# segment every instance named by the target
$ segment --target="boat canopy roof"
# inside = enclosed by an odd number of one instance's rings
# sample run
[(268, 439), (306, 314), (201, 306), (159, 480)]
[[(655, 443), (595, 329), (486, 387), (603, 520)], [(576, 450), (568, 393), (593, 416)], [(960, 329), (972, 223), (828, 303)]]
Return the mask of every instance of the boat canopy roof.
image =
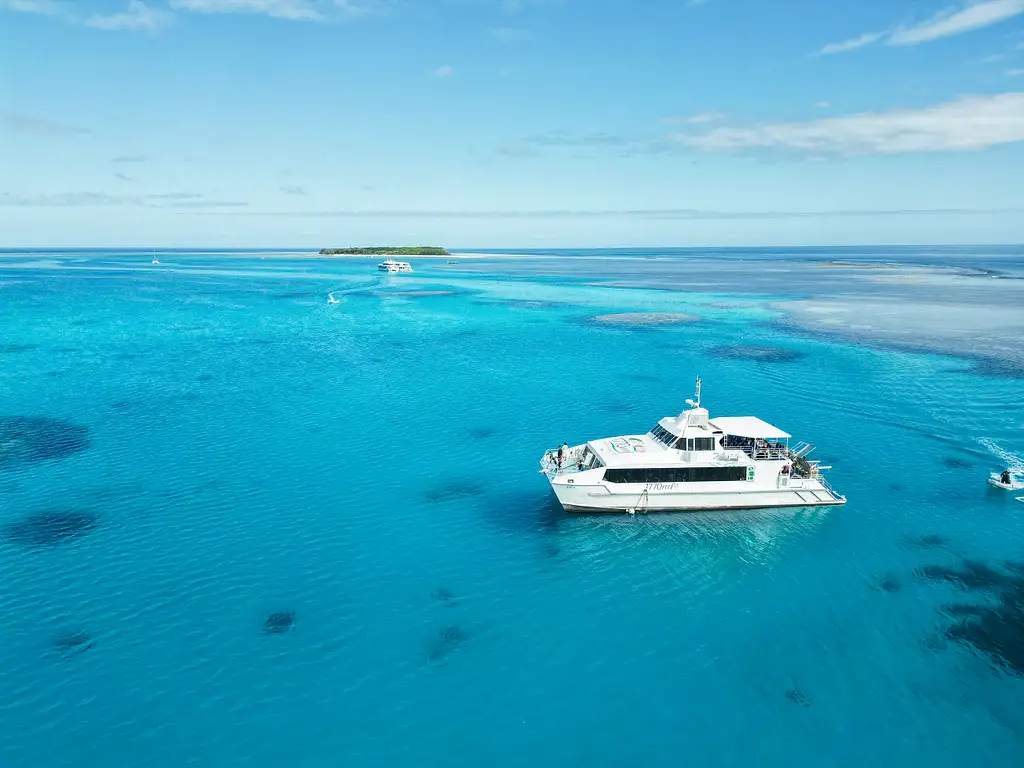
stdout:
[(729, 435), (752, 438), (789, 438), (791, 435), (756, 417), (746, 416), (742, 417), (721, 417), (711, 420), (711, 424), (716, 428)]

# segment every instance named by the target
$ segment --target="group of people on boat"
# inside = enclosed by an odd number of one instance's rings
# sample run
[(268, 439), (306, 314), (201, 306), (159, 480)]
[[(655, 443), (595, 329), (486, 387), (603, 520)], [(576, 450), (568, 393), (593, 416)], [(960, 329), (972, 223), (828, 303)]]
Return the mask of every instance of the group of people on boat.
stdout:
[[(561, 471), (570, 460), (570, 450), (567, 442), (563, 442), (558, 448), (556, 453), (549, 454), (549, 458), (554, 462), (557, 471)], [(585, 463), (584, 456), (582, 455), (577, 458), (575, 467), (577, 471), (583, 471), (585, 467)]]

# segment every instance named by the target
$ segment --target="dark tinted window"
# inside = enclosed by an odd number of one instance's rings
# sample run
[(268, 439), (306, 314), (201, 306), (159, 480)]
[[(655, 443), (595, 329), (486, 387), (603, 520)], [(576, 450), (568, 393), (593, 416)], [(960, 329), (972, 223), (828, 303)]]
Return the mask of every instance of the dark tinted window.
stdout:
[(676, 439), (675, 435), (666, 430), (658, 424), (651, 430), (651, 434), (660, 442), (669, 447), (672, 446)]
[(746, 467), (740, 466), (730, 466), (728, 467), (679, 467), (657, 468), (611, 468), (606, 470), (604, 478), (608, 483), (661, 483), (684, 482), (726, 482), (745, 481), (747, 477)]
[(715, 444), (714, 438), (696, 438), (695, 443), (696, 443), (695, 450), (700, 451), (710, 451), (714, 450)]

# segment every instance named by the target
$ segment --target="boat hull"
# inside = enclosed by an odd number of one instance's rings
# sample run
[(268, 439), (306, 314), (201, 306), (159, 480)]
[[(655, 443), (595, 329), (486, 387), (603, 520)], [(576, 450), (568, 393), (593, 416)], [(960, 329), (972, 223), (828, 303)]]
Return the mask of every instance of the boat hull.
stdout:
[(643, 487), (611, 493), (604, 484), (589, 486), (555, 482), (552, 487), (559, 502), (567, 512), (582, 513), (610, 512), (615, 513), (638, 512), (662, 513), (708, 511), (726, 511), (796, 507), (839, 506), (846, 503), (846, 498), (833, 493), (821, 484), (810, 482), (800, 488), (735, 490), (731, 491), (700, 491), (667, 493), (645, 492)]

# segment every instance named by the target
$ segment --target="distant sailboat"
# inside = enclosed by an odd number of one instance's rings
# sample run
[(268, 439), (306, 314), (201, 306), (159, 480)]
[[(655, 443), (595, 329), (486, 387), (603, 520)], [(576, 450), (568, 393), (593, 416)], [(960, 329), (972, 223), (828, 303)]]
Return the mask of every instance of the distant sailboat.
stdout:
[(155, 249), (154, 248), (153, 254), (153, 258), (151, 263), (154, 265), (158, 265), (162, 262), (159, 262), (158, 258), (157, 258)]

